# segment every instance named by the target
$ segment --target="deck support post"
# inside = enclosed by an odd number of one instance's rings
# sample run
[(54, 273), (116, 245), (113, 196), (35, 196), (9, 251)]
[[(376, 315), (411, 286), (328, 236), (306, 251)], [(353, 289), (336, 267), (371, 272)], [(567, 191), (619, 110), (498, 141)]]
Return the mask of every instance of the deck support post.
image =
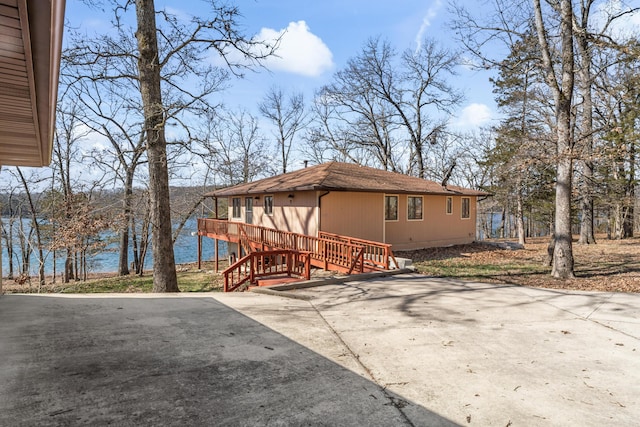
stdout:
[(199, 232), (198, 234), (197, 243), (197, 267), (199, 271), (201, 268), (202, 248), (202, 237)]
[(219, 271), (219, 257), (218, 244), (219, 240), (218, 239), (214, 239), (214, 256), (215, 268), (215, 272), (218, 273)]

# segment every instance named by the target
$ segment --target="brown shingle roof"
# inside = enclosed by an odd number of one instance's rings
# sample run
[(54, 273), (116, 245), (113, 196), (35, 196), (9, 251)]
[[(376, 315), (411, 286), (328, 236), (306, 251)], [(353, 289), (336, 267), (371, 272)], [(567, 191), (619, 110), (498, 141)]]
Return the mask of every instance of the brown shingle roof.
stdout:
[(449, 185), (445, 188), (439, 183), (410, 176), (359, 165), (337, 162), (330, 162), (318, 165), (248, 183), (225, 188), (209, 193), (208, 196), (231, 196), (247, 194), (258, 194), (314, 190), (321, 191), (348, 191), (421, 194), (442, 194), (478, 196), (489, 194), (485, 192)]

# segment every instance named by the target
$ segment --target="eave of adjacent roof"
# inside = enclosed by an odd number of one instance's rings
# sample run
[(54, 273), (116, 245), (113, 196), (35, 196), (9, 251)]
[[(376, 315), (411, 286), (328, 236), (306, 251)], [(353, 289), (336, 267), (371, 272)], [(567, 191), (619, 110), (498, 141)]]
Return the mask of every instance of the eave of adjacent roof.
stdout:
[(65, 0), (0, 0), (0, 7), (0, 93), (0, 165), (33, 166), (45, 166), (50, 164), (52, 151), (64, 20)]

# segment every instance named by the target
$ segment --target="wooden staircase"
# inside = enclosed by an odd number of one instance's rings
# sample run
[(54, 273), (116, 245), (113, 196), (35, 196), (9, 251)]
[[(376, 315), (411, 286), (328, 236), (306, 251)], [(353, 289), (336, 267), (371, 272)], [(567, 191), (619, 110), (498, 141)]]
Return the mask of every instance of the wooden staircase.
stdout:
[(294, 280), (310, 280), (310, 253), (287, 250), (273, 250), (263, 252), (253, 252), (243, 257), (235, 263), (223, 271), (224, 281), (224, 292), (231, 292), (237, 290), (243, 290), (250, 286), (259, 286), (261, 280), (278, 277), (282, 278), (278, 283)]
[(392, 245), (324, 232), (320, 232), (317, 237), (282, 231), (248, 224), (212, 219), (198, 219), (198, 237), (204, 236), (238, 243), (246, 255), (222, 272), (225, 278), (225, 292), (232, 291), (258, 285), (259, 279), (263, 284), (276, 282), (275, 277), (279, 277), (284, 281), (290, 281), (292, 277), (309, 280), (310, 271), (300, 269), (302, 264), (349, 274), (388, 270), (397, 268), (397, 263), (391, 249)]

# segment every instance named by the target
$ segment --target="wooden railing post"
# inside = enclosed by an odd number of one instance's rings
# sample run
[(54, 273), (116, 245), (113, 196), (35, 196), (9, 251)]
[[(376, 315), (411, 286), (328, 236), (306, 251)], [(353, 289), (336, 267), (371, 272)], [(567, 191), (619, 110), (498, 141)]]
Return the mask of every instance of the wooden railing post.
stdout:
[(254, 260), (254, 256), (252, 255), (249, 260), (250, 268), (250, 284), (253, 285), (255, 284), (255, 271), (254, 264), (255, 266)]
[(385, 247), (384, 250), (384, 262), (383, 264), (384, 268), (388, 270), (389, 268), (389, 251), (388, 247)]
[(292, 269), (293, 262), (292, 261), (293, 256), (293, 252), (289, 251), (288, 251), (285, 256), (286, 262), (286, 266), (287, 274), (290, 278)]
[(310, 276), (311, 270), (310, 271), (311, 265), (311, 254), (309, 253), (308, 252), (305, 256), (305, 278), (306, 280), (310, 280)]
[(324, 258), (324, 270), (327, 271), (328, 269), (328, 251), (327, 249), (328, 241), (325, 240), (324, 243), (323, 260)]

